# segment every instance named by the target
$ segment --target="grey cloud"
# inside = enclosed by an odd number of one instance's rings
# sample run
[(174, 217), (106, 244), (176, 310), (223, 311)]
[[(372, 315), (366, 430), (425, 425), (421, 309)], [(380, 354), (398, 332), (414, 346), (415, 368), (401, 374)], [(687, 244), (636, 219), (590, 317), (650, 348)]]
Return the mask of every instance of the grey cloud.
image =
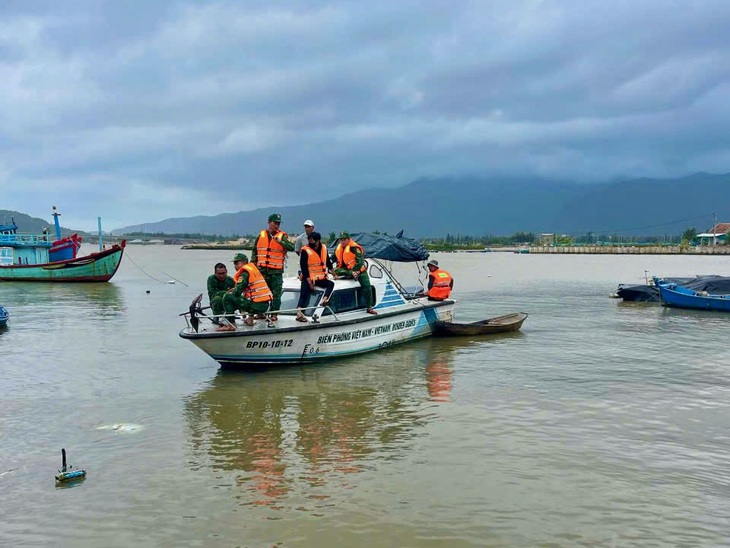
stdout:
[[(501, 173), (556, 177), (588, 181), (624, 176), (668, 176), (699, 170), (727, 171), (730, 72), (729, 3), (712, 0), (694, 4), (662, 1), (488, 2), (282, 2), (76, 2), (11, 2), (0, 5), (0, 78), (4, 83), (4, 100), (0, 105), (0, 200), (28, 210), (38, 201), (38, 193), (16, 191), (74, 184), (79, 209), (91, 214), (108, 207), (122, 224), (150, 221), (173, 215), (209, 213), (305, 202), (366, 187), (400, 185), (422, 176)], [(118, 192), (99, 191), (104, 184)]]

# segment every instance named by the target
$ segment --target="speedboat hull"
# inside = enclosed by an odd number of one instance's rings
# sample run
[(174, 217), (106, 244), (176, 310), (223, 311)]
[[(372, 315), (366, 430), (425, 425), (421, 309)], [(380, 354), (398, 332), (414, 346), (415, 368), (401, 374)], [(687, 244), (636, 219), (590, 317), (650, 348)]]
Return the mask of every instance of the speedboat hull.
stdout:
[(394, 345), (432, 335), (438, 321), (452, 321), (455, 301), (451, 300), (435, 302), (418, 299), (397, 307), (393, 307), (375, 316), (359, 311), (339, 315), (337, 319), (330, 316), (324, 318), (318, 323), (310, 322), (306, 325), (297, 324), (292, 318), (280, 316), (276, 326), (272, 328), (264, 320), (251, 327), (238, 325), (237, 332), (197, 332), (189, 327), (180, 332), (181, 337), (188, 340), (224, 366), (241, 365), (299, 364), (349, 356), (387, 348)]

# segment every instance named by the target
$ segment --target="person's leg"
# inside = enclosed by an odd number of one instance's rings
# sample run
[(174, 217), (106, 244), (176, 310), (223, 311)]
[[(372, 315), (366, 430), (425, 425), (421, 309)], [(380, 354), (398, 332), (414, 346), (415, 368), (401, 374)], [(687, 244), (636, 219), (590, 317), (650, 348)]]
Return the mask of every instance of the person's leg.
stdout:
[(376, 313), (374, 309), (373, 310), (374, 302), (373, 293), (368, 274), (364, 272), (359, 275), (358, 279), (360, 284), (361, 285), (366, 307), (368, 312), (372, 313)]
[(221, 315), (225, 313), (223, 302), (223, 295), (218, 295), (213, 298), (210, 302), (211, 309), (214, 315)]
[(301, 280), (300, 295), (297, 305), (297, 308), (302, 309), (306, 307), (310, 297), (311, 291), (309, 284), (307, 280)]
[(321, 287), (325, 289), (324, 295), (320, 303), (321, 305), (327, 304), (332, 293), (335, 285), (333, 281), (328, 279), (321, 279), (323, 280), (318, 280), (315, 283), (316, 286)]
[(352, 272), (349, 270), (345, 268), (336, 268), (334, 271), (335, 275), (336, 275), (340, 278), (352, 278)]
[[(233, 330), (235, 329), (235, 311), (241, 308), (241, 304), (238, 298), (231, 294), (226, 294), (223, 299), (223, 304), (226, 315), (225, 319), (228, 321)], [(218, 330), (231, 330), (229, 326), (224, 323)]]
[(272, 272), (270, 275), (270, 280), (269, 287), (273, 295), (273, 299), (271, 307), (272, 312), (275, 320), (276, 316), (276, 312), (281, 308), (281, 297), (283, 289), (283, 276), (282, 272)]
[(247, 325), (253, 325), (254, 318), (259, 318), (264, 317), (269, 308), (269, 302), (254, 302), (248, 301), (249, 305), (248, 311), (250, 315), (247, 317), (246, 322)]
[(253, 321), (255, 317), (263, 318), (269, 303), (255, 303), (247, 299), (243, 299), (241, 303), (241, 311), (246, 313), (248, 315), (244, 318), (243, 323), (249, 326), (249, 327), (253, 325)]

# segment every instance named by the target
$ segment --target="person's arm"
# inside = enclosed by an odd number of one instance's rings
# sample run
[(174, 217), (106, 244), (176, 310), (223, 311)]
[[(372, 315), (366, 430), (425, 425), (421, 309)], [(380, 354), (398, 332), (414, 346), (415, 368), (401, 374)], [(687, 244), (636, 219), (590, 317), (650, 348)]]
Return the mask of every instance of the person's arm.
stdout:
[(208, 277), (207, 282), (207, 291), (209, 298), (209, 300), (211, 300), (215, 297), (216, 291), (217, 293), (216, 279), (214, 275)]
[(303, 252), (300, 256), (300, 269), (302, 273), (302, 280), (306, 280), (309, 278), (308, 259), (308, 254)]
[(236, 297), (240, 298), (246, 286), (247, 288), (249, 275), (247, 271), (243, 271), (241, 275), (238, 282), (233, 289), (232, 294)]
[(355, 264), (352, 269), (353, 272), (359, 272), (364, 265), (364, 254), (359, 248), (355, 247), (354, 249), (355, 259)]
[(253, 248), (251, 254), (251, 261), (253, 264), (257, 264), (257, 257), (258, 241), (260, 237), (260, 234), (254, 241)]
[(434, 281), (434, 275), (429, 273), (429, 279), (427, 288), (428, 290), (432, 289)]
[(301, 250), (304, 244), (303, 243), (303, 239), (301, 234), (295, 241), (295, 244), (294, 251), (297, 255), (301, 255)]
[(450, 289), (453, 289), (454, 282), (453, 277), (450, 281)]
[(294, 242), (291, 241), (285, 233), (281, 239), (280, 243), (284, 247), (285, 251), (290, 252), (295, 250), (295, 246)]

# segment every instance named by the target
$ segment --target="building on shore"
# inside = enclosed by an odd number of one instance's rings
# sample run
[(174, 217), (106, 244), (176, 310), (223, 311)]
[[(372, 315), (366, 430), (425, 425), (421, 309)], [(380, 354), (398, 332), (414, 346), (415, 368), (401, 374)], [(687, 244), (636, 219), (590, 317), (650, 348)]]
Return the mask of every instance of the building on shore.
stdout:
[(717, 223), (706, 232), (698, 234), (696, 237), (699, 241), (699, 245), (704, 246), (728, 243), (728, 235), (730, 232), (730, 223)]

